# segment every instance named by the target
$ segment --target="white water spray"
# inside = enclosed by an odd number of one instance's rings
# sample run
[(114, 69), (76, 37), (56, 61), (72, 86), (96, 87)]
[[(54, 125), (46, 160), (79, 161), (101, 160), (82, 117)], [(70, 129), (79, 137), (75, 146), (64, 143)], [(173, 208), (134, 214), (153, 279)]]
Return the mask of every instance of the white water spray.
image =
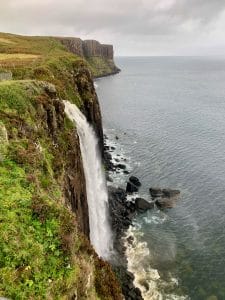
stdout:
[(87, 121), (85, 117), (76, 106), (68, 101), (64, 101), (66, 114), (74, 123), (75, 121), (80, 141), (81, 151), (85, 175), (88, 205), (89, 211), (90, 235), (91, 242), (99, 256), (106, 259), (109, 258), (112, 247), (112, 232), (109, 224), (108, 201), (108, 196), (105, 178), (97, 138), (93, 128)]

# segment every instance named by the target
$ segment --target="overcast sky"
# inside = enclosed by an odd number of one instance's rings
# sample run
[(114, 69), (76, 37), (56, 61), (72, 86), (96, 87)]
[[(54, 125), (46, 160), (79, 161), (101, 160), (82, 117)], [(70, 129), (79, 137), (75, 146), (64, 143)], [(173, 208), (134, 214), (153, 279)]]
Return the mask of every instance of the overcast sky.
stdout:
[(75, 36), (84, 39), (96, 39), (103, 43), (113, 43), (117, 55), (213, 55), (225, 55), (225, 0), (0, 0), (0, 31), (22, 34), (37, 35), (48, 35)]

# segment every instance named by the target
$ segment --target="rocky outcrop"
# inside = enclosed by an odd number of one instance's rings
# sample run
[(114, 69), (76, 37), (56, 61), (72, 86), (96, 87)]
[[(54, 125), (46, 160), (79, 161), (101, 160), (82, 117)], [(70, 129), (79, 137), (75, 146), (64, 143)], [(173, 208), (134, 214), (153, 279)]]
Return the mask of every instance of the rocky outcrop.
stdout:
[(114, 64), (114, 54), (113, 45), (102, 44), (95, 40), (86, 40), (82, 41), (80, 38), (68, 37), (58, 37), (57, 39), (71, 52), (76, 55), (80, 56), (84, 58), (88, 61), (92, 68), (92, 72), (95, 77), (100, 77), (118, 73), (121, 70)]
[(85, 57), (84, 56), (83, 45), (83, 41), (79, 38), (72, 37), (70, 38), (64, 37), (66, 38), (58, 38), (63, 45), (71, 52), (79, 56)]
[(74, 78), (77, 89), (81, 99), (82, 99), (83, 105), (81, 108), (82, 111), (85, 115), (89, 123), (90, 122), (91, 123), (95, 130), (97, 136), (99, 140), (99, 145), (102, 152), (103, 154), (103, 135), (102, 120), (99, 102), (98, 99), (91, 76), (90, 71), (86, 68), (79, 68), (79, 72), (75, 73)]
[(95, 57), (99, 57), (113, 60), (114, 56), (114, 54), (113, 45), (102, 44), (95, 40), (84, 40), (84, 41), (79, 38), (71, 37), (59, 37), (60, 42), (71, 52), (75, 54), (86, 58)]

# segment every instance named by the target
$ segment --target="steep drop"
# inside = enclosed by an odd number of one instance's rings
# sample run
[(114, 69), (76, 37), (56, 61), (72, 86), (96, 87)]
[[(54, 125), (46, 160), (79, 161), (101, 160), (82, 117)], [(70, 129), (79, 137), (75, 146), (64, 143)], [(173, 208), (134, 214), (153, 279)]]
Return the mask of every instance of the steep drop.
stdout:
[(99, 256), (106, 259), (109, 258), (112, 247), (112, 232), (109, 224), (108, 201), (108, 196), (105, 178), (101, 158), (96, 135), (93, 128), (87, 121), (85, 117), (76, 106), (68, 101), (64, 101), (65, 107), (65, 112), (71, 121), (75, 122), (80, 140), (81, 151), (85, 175), (89, 214), (90, 232), (90, 238), (91, 242)]

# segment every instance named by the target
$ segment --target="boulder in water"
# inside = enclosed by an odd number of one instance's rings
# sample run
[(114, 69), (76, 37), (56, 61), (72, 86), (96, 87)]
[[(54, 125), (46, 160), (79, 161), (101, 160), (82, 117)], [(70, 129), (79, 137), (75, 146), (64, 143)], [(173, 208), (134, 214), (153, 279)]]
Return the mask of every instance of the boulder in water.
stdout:
[(127, 182), (126, 191), (128, 193), (133, 193), (138, 191), (138, 187), (131, 183), (132, 182)]
[(162, 189), (157, 187), (152, 187), (149, 189), (150, 195), (151, 193), (152, 198), (161, 197), (163, 194)]
[(141, 186), (141, 183), (137, 177), (133, 176), (132, 175), (129, 179), (130, 182), (136, 186), (139, 187)]
[(140, 212), (143, 212), (149, 209), (155, 208), (154, 207), (154, 202), (149, 202), (142, 198), (136, 198), (135, 201), (135, 205), (136, 209)]
[(130, 172), (128, 170), (124, 170), (123, 173), (125, 174), (129, 174)]
[(118, 164), (117, 163), (116, 168), (124, 170), (125, 168), (126, 170), (126, 165), (122, 164)]

